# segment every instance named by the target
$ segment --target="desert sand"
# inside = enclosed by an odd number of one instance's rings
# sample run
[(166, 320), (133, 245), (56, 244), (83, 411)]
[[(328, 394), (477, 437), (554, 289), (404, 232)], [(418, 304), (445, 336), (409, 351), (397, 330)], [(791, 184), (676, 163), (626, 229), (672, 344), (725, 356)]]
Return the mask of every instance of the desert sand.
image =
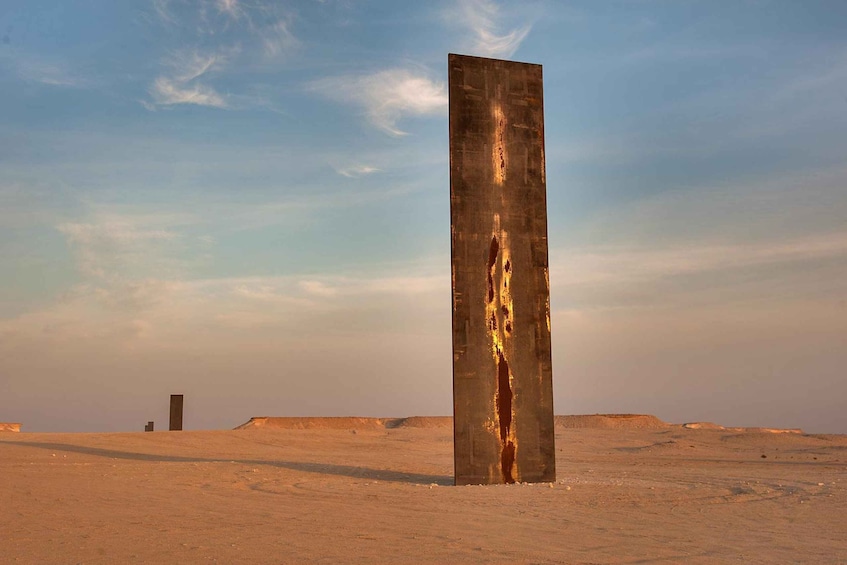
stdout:
[(668, 425), (651, 416), (587, 417), (557, 416), (557, 479), (556, 483), (452, 487), (452, 431), (449, 418), (253, 419), (239, 430), (219, 431), (87, 434), (0, 433), (0, 563), (711, 563), (846, 563), (847, 555), (847, 436), (726, 428), (713, 424)]

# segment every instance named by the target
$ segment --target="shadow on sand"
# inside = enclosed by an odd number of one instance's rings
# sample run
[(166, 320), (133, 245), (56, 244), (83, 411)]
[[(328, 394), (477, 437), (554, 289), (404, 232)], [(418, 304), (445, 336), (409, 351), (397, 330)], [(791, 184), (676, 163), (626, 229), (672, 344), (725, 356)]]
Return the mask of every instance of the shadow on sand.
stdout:
[(129, 452), (59, 443), (49, 443), (14, 441), (10, 445), (20, 445), (54, 451), (62, 451), (115, 459), (154, 462), (187, 463), (237, 463), (255, 466), (263, 465), (303, 472), (331, 475), (370, 480), (414, 484), (436, 484), (445, 486), (454, 484), (452, 476), (421, 474), (338, 464), (271, 460), (254, 460), (215, 458), (201, 458)]

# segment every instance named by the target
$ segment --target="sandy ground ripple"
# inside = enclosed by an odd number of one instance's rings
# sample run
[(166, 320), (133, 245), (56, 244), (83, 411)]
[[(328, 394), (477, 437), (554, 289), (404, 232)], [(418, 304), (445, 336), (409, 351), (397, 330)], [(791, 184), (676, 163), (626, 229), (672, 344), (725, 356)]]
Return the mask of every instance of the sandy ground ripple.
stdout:
[(847, 563), (847, 436), (788, 434), (674, 426), (638, 428), (557, 428), (557, 483), (452, 487), (452, 430), (437, 423), (428, 426), (279, 429), (264, 427), (225, 431), (100, 434), (3, 434), (0, 439), (0, 563), (726, 563)]

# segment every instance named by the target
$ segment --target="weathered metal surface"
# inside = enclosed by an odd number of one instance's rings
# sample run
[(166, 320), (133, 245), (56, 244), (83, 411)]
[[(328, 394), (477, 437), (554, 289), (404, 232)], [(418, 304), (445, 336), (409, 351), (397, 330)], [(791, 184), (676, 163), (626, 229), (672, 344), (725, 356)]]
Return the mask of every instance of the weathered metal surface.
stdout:
[(550, 329), (542, 70), (539, 65), (456, 55), (449, 55), (449, 83), (453, 321), (454, 452), (456, 484), (480, 484), (555, 481), (555, 458)]
[(183, 428), (183, 395), (171, 395), (170, 401), (169, 431), (181, 431)]

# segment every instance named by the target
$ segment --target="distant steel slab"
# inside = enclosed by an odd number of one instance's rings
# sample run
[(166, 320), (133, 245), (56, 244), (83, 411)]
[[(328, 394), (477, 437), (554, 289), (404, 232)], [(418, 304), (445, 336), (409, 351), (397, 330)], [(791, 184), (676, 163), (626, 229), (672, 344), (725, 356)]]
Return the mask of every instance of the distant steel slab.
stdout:
[(174, 394), (170, 396), (169, 430), (170, 431), (181, 431), (183, 428), (183, 416), (184, 396), (180, 394), (178, 395)]
[(538, 65), (450, 54), (449, 59), (449, 95), (453, 318), (454, 454), (456, 484), (483, 484), (521, 482), (555, 481), (555, 458), (550, 329), (542, 68)]

